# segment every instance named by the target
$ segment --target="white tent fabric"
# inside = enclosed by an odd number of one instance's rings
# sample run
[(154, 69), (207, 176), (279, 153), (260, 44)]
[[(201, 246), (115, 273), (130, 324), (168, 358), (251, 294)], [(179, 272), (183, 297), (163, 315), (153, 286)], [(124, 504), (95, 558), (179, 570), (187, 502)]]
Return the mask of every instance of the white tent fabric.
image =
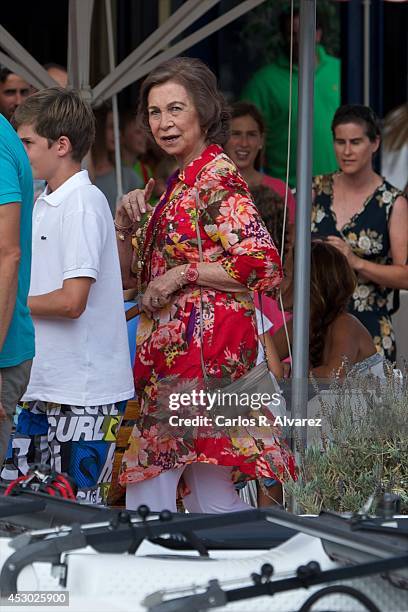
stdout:
[[(144, 76), (156, 66), (165, 60), (176, 56), (260, 4), (266, 0), (251, 0), (237, 1), (237, 6), (218, 18), (172, 46), (168, 47), (169, 43), (181, 34), (211, 8), (220, 2), (220, 0), (188, 0), (177, 10), (136, 49), (92, 89), (89, 82), (90, 64), (90, 37), (94, 0), (69, 0), (68, 53), (68, 83), (78, 89), (94, 104), (107, 100), (127, 86)], [(0, 25), (0, 46), (4, 52), (0, 52), (0, 62), (11, 70), (16, 72), (26, 79), (29, 83), (38, 88), (54, 86), (55, 82), (38, 62), (18, 42), (4, 27)]]
[(156, 31), (143, 43), (147, 48), (140, 57), (137, 49), (131, 64), (129, 60), (131, 56), (123, 61), (100, 83), (94, 88), (94, 101), (100, 101), (105, 100), (133, 82), (143, 77), (162, 62), (176, 56), (220, 29), (255, 7), (262, 4), (265, 0), (245, 0), (226, 13), (164, 51), (157, 53), (164, 48), (169, 40), (174, 40), (177, 34), (189, 27), (200, 16), (221, 0), (210, 0), (198, 2), (194, 0), (189, 0), (171, 16), (175, 18), (178, 12), (190, 8), (190, 10), (176, 28), (165, 33), (167, 21), (163, 24), (164, 38), (157, 39)]
[[(113, 0), (106, 0), (110, 73), (92, 89), (89, 82), (90, 72), (90, 40), (94, 0), (69, 0), (68, 49), (68, 84), (81, 91), (84, 98), (95, 105), (112, 98), (114, 127), (116, 170), (117, 177), (118, 197), (122, 196), (122, 184), (119, 139), (119, 127), (116, 94), (129, 85), (143, 77), (165, 60), (173, 58), (255, 7), (262, 4), (265, 0), (245, 0), (226, 13), (170, 47), (168, 45), (221, 0), (188, 0), (177, 10), (127, 57), (118, 66), (114, 66), (113, 32), (111, 13)], [(0, 62), (14, 72), (22, 76), (29, 83), (38, 89), (58, 85), (47, 73), (47, 71), (0, 25), (0, 46), (6, 53), (0, 52)]]
[(95, 97), (97, 98), (101, 91), (105, 91), (107, 81), (116, 84), (118, 80), (131, 71), (133, 67), (150, 59), (159, 50), (166, 48), (164, 47), (186, 29), (186, 23), (192, 23), (220, 1), (218, 0), (211, 0), (204, 2), (200, 0), (192, 0), (184, 4), (161, 25), (126, 58), (121, 63), (115, 70), (113, 74), (108, 75), (95, 89)]

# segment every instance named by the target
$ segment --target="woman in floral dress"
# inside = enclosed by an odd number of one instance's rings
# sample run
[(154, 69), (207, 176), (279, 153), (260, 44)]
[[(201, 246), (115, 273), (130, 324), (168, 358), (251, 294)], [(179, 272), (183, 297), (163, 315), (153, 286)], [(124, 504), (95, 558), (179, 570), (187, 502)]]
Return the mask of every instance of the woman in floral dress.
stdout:
[(314, 204), (312, 218), (312, 235), (325, 239), (344, 254), (357, 275), (358, 282), (349, 309), (366, 327), (372, 335), (377, 351), (393, 362), (396, 357), (395, 338), (388, 309), (388, 297), (392, 289), (408, 289), (407, 249), (408, 227), (408, 210), (407, 201), (401, 193), (373, 170), (372, 159), (380, 144), (380, 132), (378, 119), (370, 108), (358, 105), (345, 105), (336, 111), (332, 124), (335, 152), (340, 171), (336, 173), (314, 177), (313, 188)]
[[(166, 192), (153, 212), (147, 204), (153, 187), (153, 180), (143, 190), (137, 190), (123, 197), (115, 218), (124, 287), (138, 287), (143, 291), (141, 320), (138, 327), (137, 350), (134, 372), (137, 392), (141, 402), (141, 416), (134, 428), (123, 461), (120, 481), (126, 488), (126, 508), (135, 509), (144, 502), (153, 510), (176, 509), (176, 493), (183, 490), (185, 507), (190, 511), (218, 512), (248, 509), (236, 493), (233, 483), (264, 476), (282, 480), (294, 476), (293, 460), (272, 423), (267, 436), (261, 436), (249, 429), (228, 429), (209, 436), (191, 436), (191, 429), (176, 437), (161, 429), (158, 414), (158, 395), (161, 381), (171, 379), (174, 390), (185, 380), (203, 380), (203, 369), (211, 378), (238, 379), (255, 365), (257, 353), (256, 323), (250, 291), (272, 291), (281, 281), (280, 258), (250, 197), (247, 186), (221, 147), (228, 137), (228, 113), (212, 72), (199, 60), (179, 58), (164, 63), (149, 75), (142, 86), (139, 109), (144, 123), (162, 150), (178, 159), (179, 169), (169, 180)], [(203, 263), (200, 259), (195, 223), (197, 218), (202, 245)], [(202, 307), (203, 340), (203, 365), (200, 344), (200, 313)], [(146, 210), (151, 219), (143, 226)]]

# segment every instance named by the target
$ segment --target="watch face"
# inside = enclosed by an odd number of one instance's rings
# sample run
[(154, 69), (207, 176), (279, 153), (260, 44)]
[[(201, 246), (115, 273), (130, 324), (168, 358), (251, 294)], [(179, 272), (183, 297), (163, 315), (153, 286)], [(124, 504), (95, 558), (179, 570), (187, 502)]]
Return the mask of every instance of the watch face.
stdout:
[(198, 270), (196, 266), (191, 266), (187, 269), (186, 274), (186, 278), (191, 284), (191, 282), (195, 282), (198, 278), (199, 275)]

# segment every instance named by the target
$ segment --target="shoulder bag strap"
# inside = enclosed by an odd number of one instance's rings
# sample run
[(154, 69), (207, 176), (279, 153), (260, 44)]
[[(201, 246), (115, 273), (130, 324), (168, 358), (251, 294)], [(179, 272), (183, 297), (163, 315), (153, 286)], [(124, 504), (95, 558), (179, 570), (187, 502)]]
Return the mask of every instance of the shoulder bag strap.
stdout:
[[(200, 339), (200, 355), (201, 365), (203, 376), (204, 381), (207, 386), (208, 384), (208, 375), (205, 368), (205, 363), (203, 351), (204, 341), (203, 311), (203, 295), (201, 286), (199, 286), (200, 295), (199, 310)], [(200, 263), (204, 263), (203, 256), (202, 245), (199, 227), (199, 200), (198, 189), (195, 195), (195, 206), (196, 210), (195, 221), (195, 226), (197, 238), (197, 242), (199, 254)]]
[[(208, 380), (208, 375), (206, 371), (203, 351), (204, 341), (203, 312), (203, 298), (202, 289), (200, 285), (200, 307), (199, 311), (200, 337), (200, 354), (201, 364), (204, 380), (207, 384)], [(198, 189), (196, 192), (195, 203), (196, 209), (195, 224), (200, 263), (203, 263), (203, 259), (202, 244), (199, 229), (199, 200)], [(261, 292), (257, 292), (261, 315), (262, 336), (265, 334), (264, 322), (263, 317), (262, 296)], [(264, 352), (264, 360), (269, 370), (269, 366), (267, 360), (267, 350), (263, 338), (261, 338), (257, 331), (257, 337), (263, 346)]]

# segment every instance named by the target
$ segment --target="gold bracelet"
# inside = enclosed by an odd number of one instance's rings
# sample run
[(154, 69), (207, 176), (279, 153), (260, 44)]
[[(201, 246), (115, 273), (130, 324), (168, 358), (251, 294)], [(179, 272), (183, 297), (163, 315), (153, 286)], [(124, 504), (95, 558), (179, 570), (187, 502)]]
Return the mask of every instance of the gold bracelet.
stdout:
[(134, 227), (135, 223), (133, 223), (127, 226), (122, 226), (116, 223), (116, 221), (114, 221), (114, 224), (115, 230), (120, 231), (128, 230)]
[(114, 224), (115, 230), (117, 234), (117, 238), (122, 241), (124, 241), (126, 237), (131, 236), (133, 233), (135, 223), (132, 224), (128, 226), (122, 226), (118, 225), (114, 220)]

